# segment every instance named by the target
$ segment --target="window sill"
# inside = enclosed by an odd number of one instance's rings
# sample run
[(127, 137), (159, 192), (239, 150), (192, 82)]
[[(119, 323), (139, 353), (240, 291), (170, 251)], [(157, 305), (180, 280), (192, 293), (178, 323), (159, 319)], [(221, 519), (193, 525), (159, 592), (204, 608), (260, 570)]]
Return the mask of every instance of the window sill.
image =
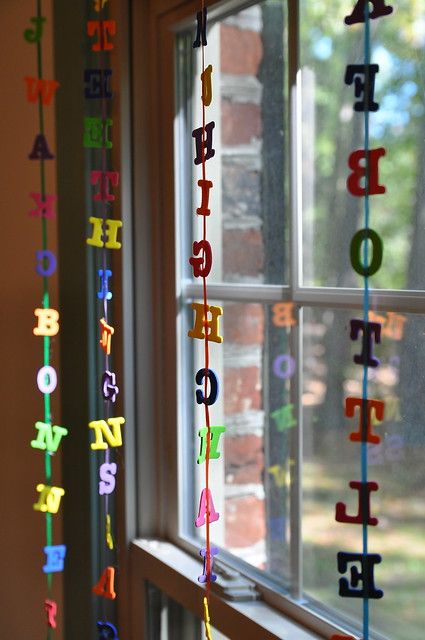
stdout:
[[(140, 610), (144, 603), (134, 601), (135, 597), (143, 597), (143, 590), (141, 586), (145, 581), (149, 581), (181, 605), (199, 617), (202, 613), (202, 601), (205, 592), (196, 579), (202, 572), (202, 564), (171, 543), (158, 540), (137, 539), (131, 544), (131, 560), (133, 593), (133, 611)], [(210, 602), (211, 624), (230, 639), (243, 638), (249, 640), (322, 640), (324, 636), (305, 629), (299, 624), (289, 619), (263, 601), (237, 602), (224, 600), (211, 590)], [(133, 637), (143, 638), (142, 629), (138, 628)]]

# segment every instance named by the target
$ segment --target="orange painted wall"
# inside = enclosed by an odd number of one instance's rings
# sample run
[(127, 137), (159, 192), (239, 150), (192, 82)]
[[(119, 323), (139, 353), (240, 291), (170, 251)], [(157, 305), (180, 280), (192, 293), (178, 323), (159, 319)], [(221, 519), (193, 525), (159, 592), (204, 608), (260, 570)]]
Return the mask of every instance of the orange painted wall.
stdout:
[[(31, 508), (37, 497), (36, 484), (44, 481), (44, 453), (30, 448), (30, 441), (36, 433), (34, 422), (44, 418), (43, 398), (36, 386), (36, 374), (42, 363), (42, 338), (34, 337), (32, 330), (35, 325), (34, 308), (41, 305), (42, 279), (35, 273), (35, 251), (41, 248), (41, 221), (27, 215), (33, 204), (29, 192), (40, 190), (39, 162), (27, 159), (38, 130), (38, 106), (26, 102), (25, 76), (36, 76), (36, 46), (26, 43), (23, 34), (36, 10), (36, 0), (0, 0), (0, 22), (2, 29), (0, 44), (0, 74), (2, 90), (0, 112), (1, 256), (0, 279), (1, 304), (0, 323), (1, 464), (0, 469), (1, 520), (0, 529), (0, 618), (1, 638), (46, 638), (45, 616), (43, 604), (47, 593), (47, 581), (42, 569), (45, 559), (43, 548), (45, 544), (45, 516)], [(47, 19), (44, 40), (44, 78), (53, 79), (52, 48), (51, 0), (43, 0), (43, 12)], [(54, 107), (46, 107), (46, 135), (51, 150), (55, 153), (54, 124)], [(55, 193), (55, 163), (47, 162), (47, 193)], [(54, 517), (54, 545), (61, 542), (60, 513)], [(56, 223), (49, 221), (49, 246), (55, 253)], [(53, 460), (54, 483), (60, 485), (60, 459), (55, 456)], [(56, 337), (52, 342), (52, 357), (54, 366), (58, 370), (59, 345)], [(56, 279), (54, 275), (50, 280), (53, 306), (57, 305)], [(53, 418), (55, 424), (60, 424), (59, 406), (53, 395)], [(55, 597), (61, 602), (61, 577), (55, 574)], [(62, 640), (60, 628), (54, 640)]]

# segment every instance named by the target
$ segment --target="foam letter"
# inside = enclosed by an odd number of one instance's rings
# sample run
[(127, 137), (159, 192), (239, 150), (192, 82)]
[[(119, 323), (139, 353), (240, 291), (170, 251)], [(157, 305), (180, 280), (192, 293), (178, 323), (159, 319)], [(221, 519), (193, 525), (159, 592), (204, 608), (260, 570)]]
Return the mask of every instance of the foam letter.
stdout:
[(198, 186), (201, 187), (202, 193), (201, 206), (196, 210), (198, 215), (209, 216), (211, 212), (208, 207), (209, 203), (209, 197), (210, 191), (213, 186), (213, 182), (209, 180), (205, 180), (201, 179), (202, 180), (198, 180)]
[(59, 329), (59, 314), (56, 310), (52, 309), (42, 309), (38, 308), (34, 310), (34, 314), (38, 319), (38, 326), (33, 329), (33, 334), (37, 336), (54, 336), (58, 333)]
[(43, 367), (38, 371), (37, 378), (37, 384), (39, 389), (41, 393), (45, 394), (49, 394), (53, 393), (57, 386), (57, 375), (55, 370), (52, 366), (48, 365)]
[(93, 200), (99, 202), (109, 202), (115, 200), (115, 196), (109, 191), (110, 183), (113, 187), (117, 187), (119, 183), (119, 172), (94, 170), (96, 171), (91, 171), (90, 177), (92, 186), (95, 186), (99, 182), (100, 184), (99, 191), (93, 196)]
[[(203, 560), (203, 571), (202, 575), (198, 577), (198, 581), (202, 584), (209, 582), (214, 582), (217, 580), (217, 576), (213, 572), (214, 557), (218, 555), (218, 548), (210, 545), (210, 552), (209, 555), (206, 548), (201, 549), (199, 553)], [(209, 564), (207, 561), (207, 556), (209, 556)], [(207, 564), (210, 565), (208, 570)]]
[(116, 373), (106, 370), (102, 377), (102, 394), (104, 399), (115, 403), (119, 390), (118, 386), (116, 384)]
[(44, 512), (42, 513), (48, 512), (54, 514), (58, 512), (60, 506), (61, 498), (65, 493), (64, 489), (59, 487), (49, 486), (42, 484), (38, 484), (36, 489), (40, 494), (38, 502), (33, 505), (34, 510)]
[(361, 330), (363, 334), (362, 345), (362, 353), (354, 355), (353, 359), (355, 363), (363, 366), (367, 365), (369, 367), (377, 367), (380, 362), (373, 354), (373, 337), (378, 345), (381, 341), (381, 326), (379, 323), (371, 322), (365, 322), (360, 319), (351, 319), (350, 324), (351, 329), (350, 334), (351, 340), (356, 341)]
[(46, 450), (50, 453), (56, 453), (63, 437), (64, 437), (68, 434), (68, 430), (64, 427), (56, 426), (39, 421), (35, 423), (35, 427), (38, 431), (37, 439), (31, 441), (31, 447), (37, 449)]
[(202, 45), (205, 46), (207, 45), (206, 31), (207, 21), (207, 9), (205, 6), (202, 11), (197, 12), (197, 31), (195, 40), (193, 43), (193, 48), (197, 48), (201, 46), (201, 37), (202, 39)]
[(297, 421), (293, 415), (294, 404), (283, 405), (280, 409), (274, 411), (270, 414), (276, 425), (276, 429), (281, 432), (297, 426)]
[(117, 465), (114, 463), (105, 463), (100, 466), (99, 472), (100, 479), (99, 484), (99, 494), (102, 495), (106, 494), (110, 494), (114, 491), (116, 483), (115, 476), (117, 472)]
[(56, 621), (57, 610), (58, 608), (56, 602), (46, 598), (44, 605), (47, 616), (47, 626), (55, 630), (57, 626)]
[(99, 342), (102, 348), (107, 355), (110, 355), (111, 351), (111, 344), (112, 336), (114, 333), (114, 328), (106, 323), (105, 319), (103, 317), (100, 321), (101, 333), (101, 338)]
[(108, 118), (104, 119), (97, 117), (84, 117), (84, 126), (85, 126), (83, 143), (85, 148), (95, 148), (99, 149), (103, 148), (107, 149), (111, 149), (113, 146), (112, 142), (108, 139), (109, 128), (113, 123), (112, 119)]
[(41, 160), (54, 159), (54, 155), (50, 152), (45, 136), (42, 134), (37, 134), (33, 146), (31, 153), (28, 156), (29, 159), (34, 160)]
[[(367, 111), (376, 112), (379, 108), (379, 104), (374, 101), (375, 79), (376, 74), (379, 72), (379, 65), (375, 64), (362, 65), (360, 64), (355, 64), (346, 66), (345, 83), (350, 86), (354, 82), (354, 89), (355, 97), (361, 99), (354, 103), (354, 110), (357, 112), (362, 112)], [(364, 81), (362, 81), (358, 76), (364, 76)]]
[[(273, 363), (273, 371), (276, 377), (285, 380), (290, 378), (294, 375), (296, 368), (296, 363), (294, 359), (288, 354), (283, 354), (276, 357)], [(283, 363), (285, 363), (285, 369), (283, 372), (282, 367)]]
[[(350, 258), (353, 269), (360, 275), (366, 277), (374, 275), (381, 267), (383, 256), (383, 242), (379, 235), (372, 229), (361, 229), (353, 236), (350, 247)], [(369, 265), (363, 264), (361, 257), (363, 241), (368, 243), (369, 239), (372, 243), (372, 258)]]
[(202, 99), (203, 105), (207, 107), (211, 104), (212, 100), (212, 82), (211, 78), (213, 69), (212, 65), (210, 63), (205, 70), (201, 75), (202, 89)]
[(204, 303), (192, 303), (192, 309), (196, 312), (194, 326), (188, 333), (188, 337), (199, 339), (205, 339), (205, 334), (204, 330), (206, 325), (209, 330), (208, 335), (208, 341), (222, 344), (223, 339), (219, 334), (219, 318), (223, 313), (223, 309), (220, 307), (206, 305), (207, 309), (207, 313), (211, 313), (211, 319), (205, 322), (204, 309)]
[(64, 568), (64, 561), (66, 554), (66, 545), (55, 545), (53, 546), (44, 546), (44, 552), (47, 556), (46, 563), (43, 567), (43, 572), (46, 573), (62, 572)]
[[(358, 0), (355, 6), (351, 15), (345, 17), (344, 21), (347, 25), (351, 25), (357, 23), (365, 23), (366, 5), (366, 0)], [(373, 19), (391, 14), (393, 10), (393, 6), (386, 6), (384, 0), (370, 0), (373, 5), (373, 11), (368, 14), (370, 19)]]
[(272, 309), (273, 313), (273, 324), (277, 327), (288, 327), (296, 325), (296, 321), (293, 314), (294, 303), (278, 303), (273, 305)]
[(103, 222), (102, 218), (93, 217), (89, 217), (89, 221), (93, 226), (92, 238), (85, 239), (88, 245), (95, 246), (100, 248), (104, 246), (109, 249), (120, 249), (122, 245), (117, 240), (118, 231), (122, 226), (122, 221), (109, 219), (106, 220), (106, 236), (108, 240), (105, 244), (102, 239), (103, 235)]
[(40, 193), (33, 193), (33, 192), (29, 194), (34, 200), (36, 204), (36, 208), (30, 211), (28, 215), (35, 217), (42, 217), (47, 219), (51, 219), (55, 218), (54, 205), (58, 198), (54, 195), (45, 194), (44, 196)]
[(213, 121), (205, 125), (205, 140), (203, 133), (203, 126), (193, 130), (192, 135), (195, 140), (196, 156), (194, 160), (194, 165), (200, 165), (204, 162), (215, 156), (215, 151), (212, 146), (213, 142), (213, 130), (215, 127), (215, 122)]
[(195, 380), (198, 385), (201, 385), (205, 377), (207, 377), (210, 383), (210, 395), (206, 398), (201, 390), (198, 389), (196, 392), (196, 400), (198, 404), (205, 404), (211, 406), (216, 402), (218, 394), (218, 381), (216, 375), (213, 370), (203, 368), (198, 371), (195, 377)]
[(106, 51), (114, 49), (114, 44), (108, 40), (108, 34), (112, 36), (116, 34), (116, 20), (108, 20), (102, 21), (92, 20), (87, 22), (87, 33), (89, 37), (94, 36), (97, 32), (98, 36), (98, 41), (91, 46), (93, 52)]
[(112, 292), (109, 291), (108, 286), (108, 280), (112, 275), (112, 271), (108, 269), (101, 269), (97, 271), (100, 278), (100, 289), (97, 293), (97, 297), (101, 300), (105, 299), (108, 300), (112, 299)]
[(24, 80), (27, 85), (27, 101), (31, 103), (36, 103), (41, 97), (41, 103), (46, 106), (50, 106), (54, 95), (60, 85), (56, 80), (47, 80), (30, 77), (25, 77)]
[(217, 521), (219, 518), (219, 514), (215, 510), (213, 501), (211, 491), (210, 489), (203, 489), (201, 493), (199, 506), (198, 515), (195, 521), (195, 526), (200, 527), (204, 525), (206, 521), (206, 515), (209, 514), (209, 519), (208, 517), (210, 523)]
[(98, 620), (97, 624), (99, 635), (97, 640), (119, 640), (118, 635), (117, 629), (112, 623), (99, 621)]
[(384, 418), (384, 402), (372, 399), (364, 400), (361, 398), (347, 397), (345, 403), (345, 413), (346, 417), (354, 418), (356, 406), (360, 408), (358, 430), (359, 431), (350, 433), (349, 439), (354, 442), (367, 442), (377, 444), (381, 441), (381, 438), (372, 432), (372, 409), (375, 413), (376, 419), (381, 422)]
[(57, 264), (56, 258), (52, 252), (48, 250), (40, 250), (36, 252), (36, 259), (38, 260), (38, 264), (36, 266), (36, 271), (40, 276), (44, 277), (48, 277), (52, 275), (56, 270)]
[(37, 43), (41, 40), (43, 33), (43, 25), (46, 20), (46, 18), (42, 16), (30, 18), (30, 22), (34, 24), (34, 28), (29, 28), (24, 31), (24, 36), (25, 40), (29, 43)]
[(98, 582), (92, 589), (93, 593), (100, 596), (110, 599), (116, 599), (116, 594), (114, 590), (114, 584), (115, 570), (113, 567), (107, 566), (103, 572)]
[[(221, 434), (226, 433), (226, 427), (222, 426), (210, 426), (210, 442), (209, 459), (216, 459), (220, 458), (220, 454), (217, 450)], [(197, 464), (203, 463), (206, 459), (207, 450), (208, 428), (204, 427), (199, 430), (198, 434), (201, 439), (200, 450), (199, 455), (197, 459)]]
[[(117, 417), (115, 418), (109, 418), (107, 421), (103, 420), (94, 421), (90, 422), (88, 426), (95, 431), (95, 442), (91, 444), (91, 450), (106, 450), (108, 447), (107, 443), (112, 447), (117, 447), (122, 446), (122, 442), (121, 425), (125, 424), (125, 419), (122, 417)], [(104, 442), (102, 435), (103, 435), (108, 443)]]
[[(380, 158), (386, 155), (386, 150), (382, 147), (375, 149), (366, 151), (362, 149), (352, 152), (349, 157), (348, 165), (352, 172), (348, 177), (347, 182), (348, 191), (354, 196), (359, 196), (383, 194), (386, 192), (386, 187), (379, 184), (378, 162)], [(359, 183), (364, 179), (364, 187)], [(359, 164), (362, 160), (366, 161), (363, 165)], [(365, 175), (368, 174), (368, 179)]]
[(85, 69), (84, 74), (85, 90), (84, 94), (86, 99), (99, 99), (104, 98), (108, 99), (112, 98), (112, 93), (110, 87), (110, 79), (112, 75), (112, 69)]
[(346, 512), (346, 505), (340, 501), (336, 505), (336, 513), (335, 517), (336, 521), (343, 523), (364, 524), (375, 526), (378, 524), (378, 519), (370, 516), (370, 493), (379, 489), (377, 482), (369, 482), (365, 483), (356, 481), (352, 481), (349, 483), (349, 487), (358, 491), (358, 512), (356, 516), (348, 516)]
[(212, 266), (212, 251), (210, 243), (206, 240), (202, 240), (198, 242), (196, 240), (193, 244), (193, 252), (194, 256), (198, 256), (201, 251), (203, 252), (202, 257), (190, 257), (189, 262), (193, 268), (194, 277), (201, 277), (206, 278), (210, 273)]
[[(343, 577), (339, 581), (339, 593), (340, 597), (379, 599), (383, 597), (383, 591), (375, 588), (374, 581), (374, 565), (380, 563), (382, 559), (380, 555), (376, 554), (369, 554), (365, 555), (358, 553), (354, 553), (338, 552), (337, 557), (338, 571), (342, 574), (346, 573), (349, 563), (359, 562), (361, 565), (361, 572), (358, 571), (357, 567), (351, 567), (350, 574), (350, 581)], [(356, 589), (360, 581), (364, 584), (361, 589)]]

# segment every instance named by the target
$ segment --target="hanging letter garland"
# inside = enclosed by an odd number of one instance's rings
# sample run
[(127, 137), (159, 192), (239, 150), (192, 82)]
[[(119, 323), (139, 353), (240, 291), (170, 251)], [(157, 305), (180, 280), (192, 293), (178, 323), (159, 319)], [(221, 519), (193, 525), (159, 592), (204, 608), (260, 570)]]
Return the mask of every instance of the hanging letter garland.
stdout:
[(56, 371), (50, 362), (51, 338), (57, 335), (60, 329), (60, 320), (59, 311), (50, 307), (49, 279), (56, 272), (57, 258), (48, 248), (48, 222), (56, 217), (56, 195), (46, 193), (46, 162), (54, 159), (48, 135), (45, 130), (45, 108), (51, 107), (59, 84), (56, 80), (45, 78), (43, 72), (43, 41), (47, 22), (42, 13), (42, 0), (37, 0), (35, 4), (36, 15), (29, 19), (30, 25), (23, 33), (25, 41), (34, 48), (37, 71), (36, 77), (30, 76), (23, 77), (23, 88), (28, 104), (38, 106), (38, 127), (28, 155), (29, 160), (38, 162), (40, 181), (37, 190), (29, 192), (31, 206), (28, 215), (41, 221), (42, 246), (35, 254), (35, 271), (42, 279), (42, 290), (41, 307), (34, 309), (35, 319), (33, 333), (43, 343), (43, 362), (36, 375), (37, 386), (44, 399), (44, 419), (35, 421), (33, 437), (29, 444), (34, 449), (44, 453), (44, 481), (35, 485), (36, 500), (33, 504), (33, 509), (44, 514), (46, 527), (46, 538), (40, 552), (40, 567), (47, 577), (47, 595), (40, 607), (40, 614), (46, 622), (46, 634), (48, 640), (52, 638), (53, 631), (57, 626), (58, 605), (53, 598), (53, 573), (63, 572), (67, 546), (60, 544), (53, 544), (53, 517), (59, 510), (65, 492), (63, 488), (52, 485), (53, 476), (52, 459), (68, 432), (66, 428), (52, 424), (51, 395), (57, 388), (58, 378)]
[[(344, 18), (347, 25), (364, 23), (364, 65), (351, 64), (346, 67), (345, 83), (349, 86), (354, 84), (356, 101), (353, 106), (354, 112), (364, 114), (364, 148), (352, 152), (348, 159), (348, 166), (351, 171), (347, 179), (347, 189), (352, 196), (364, 198), (364, 227), (353, 236), (350, 249), (350, 256), (353, 269), (364, 278), (363, 319), (354, 318), (350, 322), (350, 339), (361, 344), (360, 353), (354, 354), (354, 363), (363, 367), (362, 397), (347, 397), (345, 403), (345, 416), (357, 419), (357, 428), (348, 436), (351, 442), (360, 443), (361, 455), (361, 480), (349, 482), (349, 488), (357, 492), (358, 509), (356, 514), (350, 516), (343, 501), (336, 504), (336, 521), (343, 523), (358, 524), (362, 526), (362, 553), (342, 552), (337, 553), (337, 570), (343, 576), (339, 580), (339, 596), (346, 598), (361, 598), (363, 603), (363, 640), (370, 640), (369, 599), (380, 599), (385, 594), (375, 584), (375, 566), (383, 561), (379, 554), (369, 553), (368, 538), (368, 527), (378, 525), (378, 519), (374, 517), (371, 505), (371, 494), (379, 489), (378, 484), (368, 480), (368, 446), (378, 445), (381, 437), (373, 432), (372, 425), (384, 420), (384, 402), (368, 398), (368, 369), (379, 366), (379, 361), (374, 355), (374, 343), (380, 343), (382, 324), (370, 321), (369, 302), (369, 278), (380, 269), (383, 257), (383, 244), (381, 238), (369, 225), (371, 196), (385, 193), (386, 189), (379, 181), (379, 160), (387, 154), (385, 148), (369, 149), (369, 113), (379, 111), (379, 105), (374, 98), (375, 80), (380, 66), (371, 63), (370, 20), (383, 17), (392, 13), (393, 8), (385, 4), (384, 0), (373, 0), (371, 12), (368, 0), (358, 0), (351, 14)], [(333, 635), (332, 640), (350, 640), (353, 636)], [(372, 245), (372, 256), (370, 256), (369, 241)]]
[[(111, 503), (115, 489), (118, 464), (114, 458), (116, 451), (123, 443), (124, 417), (113, 417), (115, 403), (119, 392), (116, 375), (112, 368), (111, 361), (117, 330), (111, 319), (111, 305), (114, 287), (114, 274), (111, 268), (111, 251), (121, 250), (121, 239), (122, 221), (114, 217), (113, 209), (116, 204), (116, 190), (119, 186), (120, 174), (111, 168), (111, 157), (113, 126), (111, 102), (114, 96), (112, 72), (109, 59), (109, 52), (115, 50), (116, 20), (107, 19), (108, 0), (90, 0), (91, 15), (87, 23), (88, 46), (91, 51), (90, 57), (96, 61), (90, 67), (85, 69), (83, 79), (84, 95), (90, 116), (85, 117), (83, 129), (83, 146), (91, 152), (90, 159), (92, 164), (88, 177), (92, 195), (92, 210), (88, 216), (89, 232), (85, 243), (96, 253), (93, 257), (96, 267), (97, 285), (92, 297), (99, 310), (99, 316), (96, 321), (96, 347), (101, 353), (103, 361), (103, 372), (98, 383), (99, 395), (103, 409), (101, 417), (97, 416), (88, 425), (91, 435), (90, 449), (98, 456), (98, 491), (102, 506), (103, 522), (99, 529), (103, 532), (100, 544), (101, 572), (98, 580), (92, 589), (93, 593), (102, 599), (102, 617), (107, 618), (105, 602), (117, 598), (115, 581), (116, 567), (116, 555), (113, 531)], [(101, 638), (105, 637), (118, 639), (117, 628), (106, 619), (97, 621), (97, 632)]]
[(209, 207), (210, 193), (214, 183), (206, 178), (206, 162), (216, 154), (213, 145), (215, 121), (207, 122), (207, 108), (213, 100), (212, 65), (205, 66), (205, 48), (207, 44), (207, 10), (202, 1), (202, 8), (197, 14), (197, 29), (193, 48), (201, 48), (202, 64), (201, 82), (202, 126), (192, 132), (195, 153), (194, 166), (201, 166), (201, 178), (197, 182), (200, 192), (200, 205), (196, 210), (196, 214), (202, 217), (203, 239), (193, 242), (193, 254), (189, 260), (195, 278), (202, 278), (203, 288), (203, 302), (193, 302), (194, 320), (193, 328), (187, 333), (190, 338), (204, 340), (204, 367), (196, 373), (195, 381), (199, 388), (195, 392), (196, 404), (204, 404), (205, 425), (198, 430), (199, 444), (199, 454), (196, 464), (205, 464), (205, 487), (201, 492), (198, 511), (195, 523), (196, 527), (206, 526), (206, 545), (199, 551), (203, 562), (203, 571), (197, 580), (206, 587), (203, 608), (205, 639), (212, 640), (209, 608), (210, 585), (218, 579), (213, 572), (214, 559), (218, 554), (218, 549), (210, 544), (210, 524), (218, 520), (221, 515), (215, 510), (213, 497), (210, 487), (210, 460), (220, 458), (219, 444), (221, 435), (227, 430), (224, 426), (211, 426), (209, 408), (217, 401), (219, 386), (217, 375), (210, 367), (209, 342), (222, 343), (223, 339), (220, 333), (220, 318), (223, 313), (223, 308), (208, 305), (207, 278), (211, 271), (213, 260), (212, 248), (207, 238), (207, 217), (214, 214)]

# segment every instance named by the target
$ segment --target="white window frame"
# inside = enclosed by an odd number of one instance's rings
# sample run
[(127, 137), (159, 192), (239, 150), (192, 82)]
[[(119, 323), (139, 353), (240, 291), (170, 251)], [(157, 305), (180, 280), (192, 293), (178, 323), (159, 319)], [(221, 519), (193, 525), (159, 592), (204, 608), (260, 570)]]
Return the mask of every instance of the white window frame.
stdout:
[[(179, 453), (185, 445), (178, 433), (177, 344), (175, 320), (183, 299), (201, 296), (201, 286), (188, 281), (180, 285), (175, 276), (176, 253), (173, 137), (175, 122), (174, 50), (176, 33), (194, 24), (200, 0), (128, 0), (129, 6), (124, 0), (120, 6), (121, 42), (119, 65), (121, 77), (121, 167), (124, 178), (122, 185), (122, 206), (124, 226), (123, 261), (124, 400), (127, 425), (134, 424), (126, 431), (125, 513), (123, 534), (131, 550), (121, 552), (121, 565), (129, 568), (122, 579), (120, 614), (123, 638), (143, 639), (146, 619), (145, 584), (148, 580), (196, 616), (201, 616), (204, 591), (196, 579), (201, 567), (197, 548), (178, 534), (179, 489), (182, 459)], [(303, 306), (363, 309), (362, 289), (322, 287), (303, 287), (302, 282), (302, 250), (300, 184), (300, 123), (297, 119), (300, 90), (298, 75), (298, 0), (288, 0), (289, 22), (289, 92), (291, 107), (291, 257), (290, 280), (287, 286), (263, 285), (209, 284), (209, 298), (235, 301), (294, 302), (299, 328)], [(301, 580), (297, 580), (291, 596), (281, 596), (266, 579), (257, 583), (262, 601), (234, 603), (211, 592), (213, 626), (230, 638), (273, 640), (310, 640), (329, 637), (334, 633), (344, 631), (302, 604)], [(371, 295), (381, 311), (425, 313), (425, 291), (370, 290)], [(300, 527), (302, 509), (301, 482), (296, 482), (291, 501), (293, 571), (302, 572), (302, 549)], [(302, 371), (300, 366), (295, 383), (297, 428), (292, 443), (299, 481), (302, 456), (302, 409), (301, 405)], [(207, 2), (210, 18), (255, 4), (251, 1), (235, 0)], [(302, 360), (302, 335), (295, 327), (292, 344), (296, 359)], [(188, 146), (179, 150), (183, 154), (192, 153), (191, 142), (188, 135)], [(178, 192), (181, 207), (187, 195)]]

